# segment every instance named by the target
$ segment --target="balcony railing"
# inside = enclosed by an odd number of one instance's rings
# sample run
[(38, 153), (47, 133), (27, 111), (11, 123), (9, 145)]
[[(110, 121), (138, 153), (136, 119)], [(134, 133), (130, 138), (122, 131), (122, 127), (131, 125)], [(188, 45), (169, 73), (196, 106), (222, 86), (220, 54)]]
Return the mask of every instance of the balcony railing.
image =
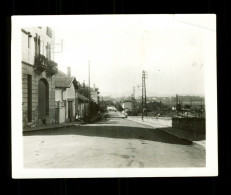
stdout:
[(56, 74), (57, 74), (58, 70), (58, 64), (55, 62), (51, 60), (48, 60), (44, 55), (40, 54), (35, 56), (35, 71), (39, 73), (44, 72), (42, 71), (46, 71), (47, 76), (52, 76)]

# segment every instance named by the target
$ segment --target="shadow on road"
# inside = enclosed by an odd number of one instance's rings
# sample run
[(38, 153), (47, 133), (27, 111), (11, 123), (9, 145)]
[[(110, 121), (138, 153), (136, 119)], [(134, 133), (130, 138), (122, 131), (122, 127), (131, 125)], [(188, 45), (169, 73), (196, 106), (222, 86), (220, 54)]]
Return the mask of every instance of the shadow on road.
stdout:
[(199, 141), (206, 140), (206, 136), (205, 134), (201, 134), (196, 132), (188, 131), (190, 130), (185, 130), (169, 127), (166, 127), (162, 128), (157, 128), (167, 133), (168, 133), (178, 136), (176, 137), (181, 137), (191, 141)]
[(112, 138), (121, 139), (132, 139), (145, 140), (154, 141), (172, 144), (189, 145), (193, 144), (191, 143), (193, 142), (183, 139), (181, 139), (177, 137), (170, 134), (164, 132), (158, 129), (148, 128), (133, 127), (119, 126), (96, 126), (92, 125), (94, 126), (77, 126), (79, 127), (74, 126), (63, 128), (56, 129), (42, 130), (37, 131), (23, 132), (24, 136), (35, 136), (42, 135), (40, 136), (68, 135), (79, 135), (83, 136), (100, 137)]

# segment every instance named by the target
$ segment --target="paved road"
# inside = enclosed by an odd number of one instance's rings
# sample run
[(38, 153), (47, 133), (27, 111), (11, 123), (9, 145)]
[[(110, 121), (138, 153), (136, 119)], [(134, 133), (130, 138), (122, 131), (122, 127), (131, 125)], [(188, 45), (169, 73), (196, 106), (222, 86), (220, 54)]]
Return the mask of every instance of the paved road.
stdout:
[(145, 125), (141, 124), (121, 118), (110, 118), (94, 124), (90, 124), (70, 127), (66, 128), (29, 132), (25, 133), (23, 141), (24, 145), (24, 166), (30, 168), (101, 168), (110, 168), (147, 167), (201, 167), (205, 166), (205, 151), (195, 147), (188, 141), (177, 138), (160, 130), (151, 128)]

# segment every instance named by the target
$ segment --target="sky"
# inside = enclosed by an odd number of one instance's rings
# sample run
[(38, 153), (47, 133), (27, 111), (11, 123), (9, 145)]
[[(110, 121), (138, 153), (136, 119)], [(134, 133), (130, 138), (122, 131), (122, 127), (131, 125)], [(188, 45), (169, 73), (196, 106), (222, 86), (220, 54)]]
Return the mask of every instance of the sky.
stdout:
[(60, 20), (60, 23), (55, 25), (55, 37), (56, 43), (63, 39), (63, 53), (55, 53), (55, 61), (58, 62), (58, 66), (61, 71), (67, 72), (67, 66), (71, 66), (71, 73), (81, 84), (84, 80), (88, 85), (88, 67), (90, 63), (90, 85), (98, 87), (101, 95), (114, 97), (129, 96), (133, 93), (133, 87), (135, 87), (135, 96), (141, 96), (141, 90), (142, 80), (142, 70), (147, 72), (146, 86), (147, 92), (147, 96), (156, 96), (177, 94), (188, 95), (204, 95), (204, 85), (205, 65), (206, 61), (213, 52), (207, 52), (215, 48), (215, 15), (112, 15), (89, 15), (87, 16), (79, 16), (66, 20)]

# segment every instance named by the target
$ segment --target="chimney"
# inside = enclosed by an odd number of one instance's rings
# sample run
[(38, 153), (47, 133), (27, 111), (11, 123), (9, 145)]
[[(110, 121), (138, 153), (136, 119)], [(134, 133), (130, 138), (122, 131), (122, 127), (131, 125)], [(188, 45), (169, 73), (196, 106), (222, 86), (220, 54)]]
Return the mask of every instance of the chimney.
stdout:
[(71, 67), (69, 65), (67, 68), (67, 76), (71, 76)]

